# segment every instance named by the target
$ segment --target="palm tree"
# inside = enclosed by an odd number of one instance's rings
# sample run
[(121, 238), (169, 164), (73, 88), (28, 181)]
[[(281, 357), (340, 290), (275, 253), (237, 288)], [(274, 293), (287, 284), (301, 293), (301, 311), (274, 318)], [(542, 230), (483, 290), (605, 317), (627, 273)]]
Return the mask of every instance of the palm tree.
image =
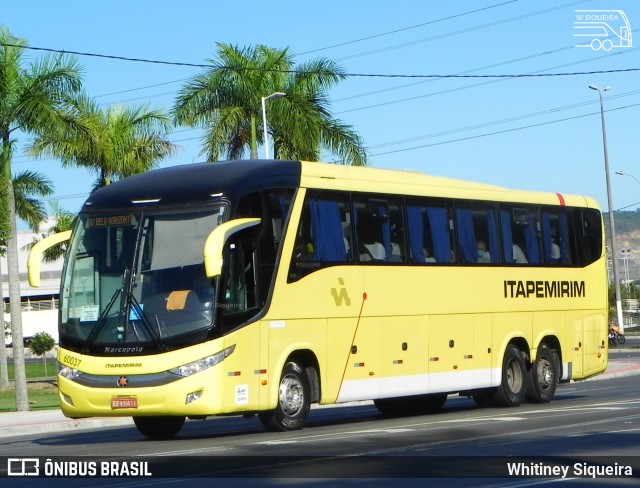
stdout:
[(9, 282), (9, 293), (15, 369), (16, 404), (18, 412), (29, 410), (27, 392), (21, 314), (21, 302), (18, 259), (16, 217), (16, 203), (11, 172), (11, 162), (17, 132), (37, 134), (45, 133), (58, 123), (64, 94), (78, 90), (80, 86), (80, 72), (75, 60), (62, 55), (44, 57), (23, 67), (26, 41), (13, 37), (5, 26), (0, 26), (0, 168), (6, 188), (6, 211), (8, 216), (9, 236), (7, 243), (7, 262)]
[[(47, 233), (42, 234), (40, 238), (34, 237), (31, 243), (24, 246), (22, 250), (29, 250), (40, 240), (49, 236), (73, 229), (77, 215), (61, 207), (57, 201), (50, 202), (50, 211), (49, 213), (52, 217), (53, 225), (48, 229)], [(44, 251), (43, 258), (44, 262), (53, 262), (63, 257), (67, 248), (67, 242), (63, 242), (49, 248)]]
[[(38, 229), (40, 223), (47, 217), (42, 202), (35, 196), (44, 197), (53, 194), (53, 186), (50, 180), (43, 175), (39, 173), (31, 171), (24, 171), (13, 177), (13, 187), (15, 192), (16, 212), (19, 217), (28, 224), (35, 233)], [(4, 340), (4, 329), (0, 327), (0, 392), (5, 390), (9, 387), (7, 360), (7, 355)], [(0, 239), (0, 256), (5, 254), (6, 239)], [(4, 317), (4, 299), (2, 287), (0, 285), (0, 304), (2, 304), (2, 320)]]
[(352, 128), (331, 116), (327, 90), (346, 77), (344, 73), (332, 60), (320, 59), (298, 65), (296, 70), (289, 49), (279, 50), (260, 45), (243, 49), (225, 44), (218, 44), (218, 58), (210, 61), (211, 68), (189, 80), (178, 94), (173, 111), (176, 122), (183, 125), (203, 127), (204, 131), (202, 154), (214, 162), (223, 154), (230, 159), (240, 159), (248, 148), (252, 159), (257, 158), (257, 142), (262, 140), (263, 130), (257, 130), (257, 124), (261, 122), (261, 98), (276, 92), (284, 92), (287, 96), (269, 105), (269, 120), (277, 158), (319, 160), (321, 151), (328, 151), (336, 156), (339, 162), (354, 165), (367, 165), (367, 156), (361, 139)]
[(33, 171), (27, 170), (16, 174), (13, 178), (13, 186), (15, 194), (16, 212), (19, 218), (26, 222), (35, 233), (42, 222), (47, 217), (47, 213), (43, 204), (41, 198), (52, 195), (54, 191), (53, 183), (47, 177), (40, 173)]
[(64, 123), (57, 130), (39, 134), (29, 148), (29, 154), (35, 156), (47, 156), (59, 158), (64, 166), (70, 165), (88, 168), (97, 172), (97, 178), (94, 189), (110, 184), (114, 180), (149, 170), (162, 159), (173, 154), (178, 148), (166, 138), (172, 127), (169, 117), (157, 110), (151, 110), (147, 106), (131, 107), (113, 106), (102, 110), (95, 101), (83, 94), (68, 100), (71, 108), (65, 115)]

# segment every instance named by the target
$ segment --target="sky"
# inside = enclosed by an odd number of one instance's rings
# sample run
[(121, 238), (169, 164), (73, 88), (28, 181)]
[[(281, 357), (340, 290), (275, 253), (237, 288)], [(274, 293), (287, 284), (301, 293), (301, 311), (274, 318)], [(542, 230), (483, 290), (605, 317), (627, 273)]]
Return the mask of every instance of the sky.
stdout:
[[(599, 97), (588, 85), (612, 88), (603, 93), (613, 209), (640, 209), (640, 165), (638, 159), (640, 100), (640, 2), (629, 0), (536, 1), (532, 0), (465, 0), (445, 2), (430, 0), (325, 0), (321, 2), (196, 0), (177, 1), (153, 0), (90, 2), (83, 0), (31, 0), (27, 2), (7, 2), (0, 11), (0, 21), (15, 37), (24, 38), (31, 47), (87, 53), (76, 58), (83, 68), (84, 89), (102, 105), (144, 105), (169, 111), (182, 84), (205, 69), (176, 63), (201, 65), (215, 57), (217, 42), (244, 47), (261, 44), (278, 49), (288, 48), (297, 63), (325, 57), (338, 63), (349, 76), (328, 93), (334, 117), (353, 127), (362, 136), (372, 167), (409, 170), (514, 188), (593, 196), (606, 212), (608, 206)], [(18, 150), (14, 160), (13, 171), (34, 170), (46, 175), (55, 185), (55, 198), (66, 210), (78, 211), (96, 177), (87, 170), (64, 168), (55, 159), (31, 160)], [(574, 35), (601, 31), (578, 28), (580, 19), (587, 22), (606, 20), (617, 33), (626, 23), (621, 11), (625, 13), (633, 37), (629, 46), (621, 46), (617, 37), (608, 51), (586, 44), (596, 37)], [(161, 167), (202, 161), (199, 130), (178, 126), (169, 139), (181, 147), (175, 156), (160, 163)], [(118, 60), (94, 55), (141, 59), (153, 62)], [(37, 60), (44, 52), (28, 51), (29, 60)], [(19, 142), (29, 142), (25, 134)]]

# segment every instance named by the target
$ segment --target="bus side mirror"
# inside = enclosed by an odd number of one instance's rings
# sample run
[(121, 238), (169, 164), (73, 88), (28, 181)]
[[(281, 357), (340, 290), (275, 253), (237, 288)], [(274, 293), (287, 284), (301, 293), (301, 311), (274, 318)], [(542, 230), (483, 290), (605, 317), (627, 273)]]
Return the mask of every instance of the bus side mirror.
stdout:
[(226, 222), (216, 227), (209, 235), (205, 243), (204, 252), (204, 262), (206, 275), (209, 279), (221, 275), (222, 265), (222, 258), (224, 246), (227, 240), (234, 234), (249, 227), (258, 225), (262, 219), (256, 218), (242, 218)]
[(40, 286), (40, 268), (44, 252), (48, 249), (56, 245), (69, 240), (71, 236), (71, 230), (67, 231), (64, 231), (45, 238), (33, 245), (29, 252), (27, 264), (28, 272), (28, 278), (30, 286), (36, 288)]

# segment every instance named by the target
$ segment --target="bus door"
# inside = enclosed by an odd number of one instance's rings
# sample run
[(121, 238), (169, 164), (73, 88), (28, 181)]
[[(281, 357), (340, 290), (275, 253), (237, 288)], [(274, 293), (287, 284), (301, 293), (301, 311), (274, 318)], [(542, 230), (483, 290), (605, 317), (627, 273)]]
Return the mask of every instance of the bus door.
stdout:
[(590, 315), (574, 320), (573, 359), (571, 367), (572, 375), (578, 377), (584, 377), (602, 371), (603, 365), (606, 365), (607, 357), (606, 349), (601, 347), (607, 343), (607, 325), (603, 315)]
[(230, 412), (256, 408), (260, 407), (260, 371), (266, 368), (264, 354), (261, 354), (261, 330), (260, 323), (252, 323), (252, 318), (258, 313), (260, 306), (257, 294), (258, 272), (256, 242), (257, 226), (239, 232), (231, 237), (226, 243), (223, 258), (224, 263), (218, 309), (218, 313), (225, 338), (225, 347), (235, 346), (234, 353), (223, 362), (226, 368), (223, 379), (226, 383), (224, 390), (224, 410)]

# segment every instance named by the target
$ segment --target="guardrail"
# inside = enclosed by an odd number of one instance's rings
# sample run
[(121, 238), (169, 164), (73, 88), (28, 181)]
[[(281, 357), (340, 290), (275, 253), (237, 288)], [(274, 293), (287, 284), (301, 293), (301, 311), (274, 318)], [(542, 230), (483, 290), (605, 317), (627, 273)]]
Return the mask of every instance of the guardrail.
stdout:
[[(21, 308), (22, 312), (38, 311), (53, 310), (57, 310), (59, 307), (59, 299), (55, 298), (44, 300), (32, 300), (28, 299), (25, 301), (21, 302)], [(3, 307), (5, 313), (10, 313), (9, 306), (9, 302), (4, 302)]]

